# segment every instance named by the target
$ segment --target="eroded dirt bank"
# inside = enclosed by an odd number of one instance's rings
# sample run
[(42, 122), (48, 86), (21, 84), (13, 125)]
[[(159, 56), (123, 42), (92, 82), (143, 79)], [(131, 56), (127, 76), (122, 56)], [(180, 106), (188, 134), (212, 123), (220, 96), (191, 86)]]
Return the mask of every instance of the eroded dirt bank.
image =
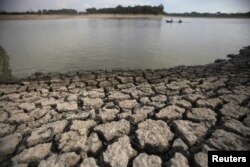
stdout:
[(130, 71), (117, 71), (107, 72), (103, 71), (81, 72), (62, 74), (38, 74), (13, 84), (0, 84), (0, 166), (37, 166), (41, 167), (58, 166), (74, 166), (89, 167), (102, 166), (123, 167), (130, 166), (139, 167), (182, 166), (207, 166), (207, 150), (250, 150), (250, 46), (241, 50), (239, 55), (229, 55), (229, 60), (219, 60), (215, 63), (203, 66), (192, 66), (188, 67), (182, 66), (164, 70)]

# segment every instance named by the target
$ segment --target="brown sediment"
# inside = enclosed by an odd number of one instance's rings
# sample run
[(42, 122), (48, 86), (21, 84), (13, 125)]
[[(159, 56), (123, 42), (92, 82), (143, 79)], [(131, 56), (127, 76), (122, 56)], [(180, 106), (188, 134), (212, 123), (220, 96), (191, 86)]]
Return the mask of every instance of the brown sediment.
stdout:
[(229, 60), (217, 60), (212, 64), (197, 66), (180, 66), (168, 69), (150, 70), (140, 70), (86, 71), (46, 74), (39, 73), (11, 84), (0, 84), (0, 159), (1, 166), (10, 166), (15, 164), (47, 166), (52, 163), (61, 166), (88, 166), (152, 166), (152, 162), (156, 166), (172, 165), (178, 160), (184, 166), (203, 166), (207, 164), (207, 150), (250, 150), (250, 47), (246, 47), (237, 55), (228, 55)]
[(5, 80), (10, 80), (8, 79), (12, 78), (9, 62), (9, 57), (5, 50), (0, 46), (0, 81)]

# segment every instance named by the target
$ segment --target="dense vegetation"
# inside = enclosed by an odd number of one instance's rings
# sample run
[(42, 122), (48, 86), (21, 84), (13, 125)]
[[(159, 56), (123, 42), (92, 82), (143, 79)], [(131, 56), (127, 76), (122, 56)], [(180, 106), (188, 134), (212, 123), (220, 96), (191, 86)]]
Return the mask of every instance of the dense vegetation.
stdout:
[(250, 17), (250, 12), (244, 13), (223, 13), (219, 12), (215, 13), (204, 13), (193, 12), (189, 13), (167, 13), (167, 15), (174, 16), (190, 17)]
[(141, 6), (139, 5), (131, 7), (132, 6), (125, 7), (118, 5), (117, 7), (113, 8), (102, 8), (98, 9), (94, 8), (90, 8), (86, 9), (86, 12), (78, 12), (77, 10), (73, 9), (60, 9), (56, 10), (48, 9), (50, 10), (45, 9), (36, 11), (18, 12), (3, 12), (5, 11), (0, 12), (0, 15), (6, 15), (31, 14), (40, 14), (38, 15), (47, 14), (45, 15), (54, 14), (65, 14), (69, 15), (80, 14), (156, 14), (154, 15), (160, 14), (164, 14), (170, 16), (192, 17), (246, 17), (250, 18), (250, 12), (242, 13), (223, 13), (219, 12), (215, 13), (201, 13), (197, 12), (185, 13), (165, 13), (164, 11), (164, 7), (162, 4), (158, 6)]
[(40, 11), (42, 10), (37, 11), (39, 12), (37, 13), (44, 14), (77, 14), (78, 13), (77, 10), (73, 9), (67, 9), (53, 10), (47, 10), (43, 9), (45, 10)]
[(45, 9), (36, 11), (18, 12), (0, 12), (0, 14), (4, 15), (5, 14), (100, 14), (98, 13), (102, 14), (106, 13), (107, 14), (157, 14), (164, 14), (164, 7), (163, 5), (155, 6), (139, 6), (130, 7), (132, 6), (124, 7), (120, 5), (114, 8), (100, 8), (102, 9), (90, 8), (86, 9), (86, 12), (79, 12), (74, 9), (67, 9), (51, 10), (47, 10)]
[(133, 7), (129, 6), (128, 7), (124, 7), (120, 5), (115, 8), (103, 8), (99, 9), (93, 8), (86, 9), (86, 12), (90, 14), (94, 14), (99, 13), (104, 14), (102, 13), (113, 14), (156, 14), (154, 15), (160, 14), (164, 14), (164, 7), (162, 4), (158, 6), (140, 6), (138, 5)]
[(5, 14), (17, 15), (20, 14), (78, 14), (77, 10), (73, 9), (62, 9), (54, 10), (50, 9), (50, 10), (43, 9), (43, 10), (34, 11), (20, 12), (0, 12), (0, 14), (4, 15)]

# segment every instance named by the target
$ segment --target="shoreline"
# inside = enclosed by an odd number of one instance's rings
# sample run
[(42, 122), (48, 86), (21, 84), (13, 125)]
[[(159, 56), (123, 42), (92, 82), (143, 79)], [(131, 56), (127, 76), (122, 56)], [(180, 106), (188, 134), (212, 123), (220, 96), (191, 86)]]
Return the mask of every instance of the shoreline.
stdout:
[(216, 17), (210, 16), (212, 17), (204, 16), (206, 17), (202, 16), (178, 16), (170, 15), (166, 15), (166, 17), (181, 18), (199, 18), (214, 19), (250, 19), (250, 17), (218, 17), (220, 16)]
[(0, 147), (0, 164), (4, 167), (16, 165), (29, 166), (48, 166), (52, 164), (56, 166), (70, 166), (74, 167), (83, 166), (119, 166), (130, 167), (134, 164), (145, 166), (152, 166), (151, 161), (157, 166), (176, 164), (182, 164), (186, 167), (207, 165), (207, 151), (246, 151), (250, 149), (250, 45), (240, 50), (239, 54), (235, 55), (231, 54), (227, 56), (229, 60), (219, 59), (212, 64), (193, 66), (179, 66), (167, 69), (149, 70), (80, 71), (76, 72), (46, 74), (38, 73), (13, 83), (0, 83), (0, 143), (5, 147)]
[(101, 74), (105, 75), (107, 73), (114, 73), (115, 75), (119, 75), (119, 73), (127, 73), (125, 72), (131, 73), (135, 72), (135, 73), (139, 72), (140, 73), (154, 72), (161, 71), (168, 71), (182, 69), (203, 68), (207, 68), (211, 66), (213, 68), (217, 65), (223, 66), (233, 60), (238, 60), (241, 55), (241, 52), (246, 52), (250, 55), (250, 46), (247, 46), (242, 48), (239, 52), (239, 54), (228, 54), (225, 58), (221, 59), (217, 59), (212, 63), (210, 63), (202, 65), (190, 65), (188, 66), (184, 65), (180, 65), (168, 68), (150, 69), (117, 69), (105, 70), (101, 69), (87, 70), (83, 70), (63, 72), (48, 72), (50, 73), (39, 72), (39, 71), (25, 77), (15, 78), (17, 77), (12, 77), (6, 80), (0, 80), (0, 85), (3, 84), (8, 84), (19, 83), (23, 81), (36, 80), (41, 80), (46, 79), (46, 80), (56, 75), (66, 76), (74, 77), (71, 75), (78, 75), (82, 73), (91, 74)]
[(249, 17), (201, 17), (181, 16), (162, 15), (142, 14), (78, 14), (74, 15), (54, 14), (48, 15), (28, 14), (21, 14), (19, 15), (0, 15), (0, 21), (9, 20), (34, 20), (61, 19), (86, 19), (90, 18), (95, 19), (158, 19), (158, 20), (170, 18), (196, 18), (215, 19), (250, 19)]
[(3, 20), (36, 20), (55, 19), (77, 19), (81, 18), (83, 19), (87, 18), (104, 19), (161, 19), (165, 17), (164, 15), (154, 15), (148, 14), (150, 15), (136, 14), (95, 14), (69, 15), (65, 15), (61, 14), (59, 15), (0, 15), (0, 21)]

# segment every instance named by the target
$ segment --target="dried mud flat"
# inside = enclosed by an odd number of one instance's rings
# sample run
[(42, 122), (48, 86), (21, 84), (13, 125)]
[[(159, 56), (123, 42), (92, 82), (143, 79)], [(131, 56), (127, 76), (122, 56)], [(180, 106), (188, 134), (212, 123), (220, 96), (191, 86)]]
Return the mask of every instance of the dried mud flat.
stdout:
[(11, 84), (0, 83), (0, 166), (37, 166), (42, 167), (67, 166), (93, 167), (100, 166), (124, 167), (128, 166), (139, 167), (152, 167), (171, 166), (175, 167), (198, 166), (207, 166), (207, 150), (250, 150), (250, 46), (240, 50), (239, 55), (228, 55), (229, 60), (218, 60), (214, 63), (202, 66), (183, 66), (162, 70), (106, 71), (90, 71), (61, 74), (38, 74)]

